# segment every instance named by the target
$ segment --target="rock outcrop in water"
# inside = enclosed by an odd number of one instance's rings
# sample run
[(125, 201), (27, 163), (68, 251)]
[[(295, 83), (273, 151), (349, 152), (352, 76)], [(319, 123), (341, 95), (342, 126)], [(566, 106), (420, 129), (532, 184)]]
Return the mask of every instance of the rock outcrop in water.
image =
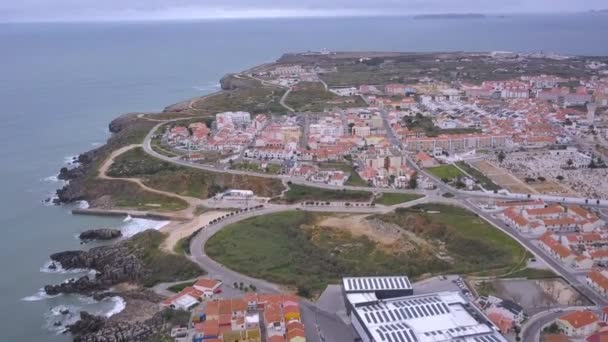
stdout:
[(118, 229), (108, 228), (104, 228), (98, 229), (87, 230), (83, 232), (79, 235), (79, 238), (84, 241), (103, 240), (109, 240), (117, 238), (122, 236), (122, 232)]
[(111, 246), (104, 246), (92, 248), (88, 251), (66, 251), (50, 255), (52, 260), (60, 263), (64, 269), (93, 269), (98, 272), (95, 279), (90, 279), (87, 275), (75, 280), (56, 285), (48, 285), (44, 288), (47, 294), (52, 295), (60, 293), (90, 293), (105, 289), (116, 284), (127, 281), (135, 281), (143, 276), (145, 272), (145, 268), (142, 262), (136, 254), (138, 252), (129, 247), (128, 241), (124, 241)]
[(156, 313), (151, 317), (142, 322), (136, 321), (115, 321), (92, 315), (86, 312), (81, 313), (80, 320), (71, 325), (67, 326), (66, 332), (72, 333), (76, 342), (110, 342), (108, 341), (131, 342), (150, 341), (153, 337), (164, 336), (168, 339), (168, 334), (173, 325), (178, 325), (187, 323), (190, 314), (186, 312), (177, 312), (167, 309)]

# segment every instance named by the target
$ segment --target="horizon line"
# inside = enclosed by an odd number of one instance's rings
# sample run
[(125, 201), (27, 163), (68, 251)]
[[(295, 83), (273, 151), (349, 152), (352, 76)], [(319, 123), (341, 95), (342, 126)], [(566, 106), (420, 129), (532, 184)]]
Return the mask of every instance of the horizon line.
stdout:
[[(480, 14), (490, 17), (501, 16), (549, 15), (558, 15), (597, 14), (599, 10), (586, 10), (582, 11), (539, 11), (517, 12), (476, 12), (472, 11), (462, 12), (441, 12), (399, 13), (379, 12), (375, 13), (363, 12), (341, 12), (337, 11), (329, 12), (316, 12), (308, 14), (302, 14), (302, 13), (291, 15), (287, 13), (281, 14), (263, 16), (257, 15), (225, 15), (213, 16), (171, 17), (93, 17), (81, 19), (73, 18), (46, 18), (6, 19), (0, 19), (0, 24), (41, 24), (46, 23), (51, 24), (55, 23), (59, 24), (64, 23), (120, 23), (157, 22), (202, 21), (257, 20), (290, 19), (318, 19), (375, 18), (412, 18), (423, 15), (457, 15)], [(478, 18), (474, 20), (480, 20), (484, 18)]]

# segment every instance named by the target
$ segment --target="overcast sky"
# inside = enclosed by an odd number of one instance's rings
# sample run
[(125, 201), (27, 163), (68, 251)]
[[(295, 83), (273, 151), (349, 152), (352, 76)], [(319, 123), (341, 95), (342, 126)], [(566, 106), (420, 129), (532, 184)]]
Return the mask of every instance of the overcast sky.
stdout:
[(607, 8), (608, 4), (606, 0), (0, 0), (0, 21), (61, 21), (174, 19), (273, 17), (320, 16), (383, 15), (457, 12), (510, 13), (533, 12), (568, 12)]

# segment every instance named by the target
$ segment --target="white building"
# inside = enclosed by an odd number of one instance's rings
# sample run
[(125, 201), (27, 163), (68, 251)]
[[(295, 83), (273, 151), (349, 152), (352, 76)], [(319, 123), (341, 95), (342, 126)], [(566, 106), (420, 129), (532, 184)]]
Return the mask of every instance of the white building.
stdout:
[(411, 295), (412, 289), (407, 277), (362, 277), (358, 278), (344, 278), (342, 288), (346, 306), (350, 317), (353, 328), (363, 342), (446, 342), (451, 341), (474, 342), (508, 342), (487, 317), (458, 292), (443, 292), (420, 295)]
[(239, 111), (235, 112), (225, 112), (216, 114), (216, 122), (218, 130), (226, 126), (245, 126), (251, 123), (251, 114), (248, 112)]
[(249, 199), (253, 198), (255, 196), (254, 195), (253, 191), (247, 190), (236, 190), (232, 189), (220, 194), (216, 195), (216, 199), (238, 200)]

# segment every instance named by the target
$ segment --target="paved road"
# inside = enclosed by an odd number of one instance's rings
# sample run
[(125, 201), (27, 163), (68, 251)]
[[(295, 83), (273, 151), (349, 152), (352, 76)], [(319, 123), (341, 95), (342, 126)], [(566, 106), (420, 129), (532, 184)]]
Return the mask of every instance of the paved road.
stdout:
[[(578, 279), (578, 275), (565, 267), (555, 259), (547, 255), (527, 237), (520, 235), (518, 231), (505, 225), (500, 221), (492, 217), (490, 213), (484, 211), (472, 204), (471, 199), (480, 198), (511, 199), (542, 199), (548, 202), (557, 202), (579, 204), (601, 207), (608, 207), (608, 201), (586, 201), (580, 198), (566, 198), (554, 196), (519, 194), (499, 194), (479, 192), (470, 192), (454, 189), (422, 170), (412, 163), (414, 167), (434, 181), (438, 187), (438, 191), (418, 191), (395, 189), (374, 188), (345, 186), (341, 187), (335, 187), (323, 184), (313, 183), (307, 181), (285, 176), (269, 175), (237, 170), (221, 170), (205, 165), (195, 164), (161, 155), (151, 148), (151, 139), (162, 122), (149, 132), (144, 141), (143, 147), (145, 152), (159, 159), (189, 167), (199, 168), (203, 170), (268, 178), (275, 178), (285, 180), (289, 179), (293, 183), (329, 189), (348, 189), (380, 192), (407, 193), (422, 193), (427, 195), (426, 201), (448, 200), (439, 197), (440, 192), (452, 192), (455, 196), (450, 202), (467, 208), (510, 236), (517, 241), (539, 259), (544, 261), (555, 273), (561, 276), (570, 284), (586, 296), (598, 306), (608, 306), (608, 301)], [(203, 230), (192, 242), (193, 259), (209, 272), (211, 276), (216, 276), (228, 283), (235, 281), (255, 285), (260, 291), (275, 292), (280, 290), (277, 285), (258, 279), (251, 278), (227, 269), (204, 254), (203, 247), (208, 238), (214, 234), (227, 224), (236, 222), (245, 218), (286, 210), (285, 207), (272, 207), (258, 211), (228, 219), (219, 224)], [(318, 210), (337, 211), (333, 209), (314, 209)], [(362, 209), (348, 208), (355, 212)], [(319, 310), (312, 305), (311, 310)]]

